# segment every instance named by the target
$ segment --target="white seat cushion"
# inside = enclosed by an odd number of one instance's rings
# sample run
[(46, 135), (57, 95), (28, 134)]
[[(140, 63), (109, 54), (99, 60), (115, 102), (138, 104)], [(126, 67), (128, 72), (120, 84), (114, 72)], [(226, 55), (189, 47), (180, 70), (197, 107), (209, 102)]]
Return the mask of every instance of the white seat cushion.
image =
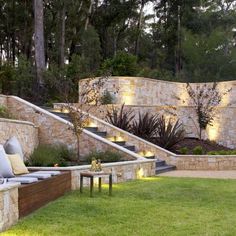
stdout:
[(29, 177), (13, 177), (15, 178), (10, 178), (9, 177), (8, 182), (18, 182), (22, 184), (28, 184), (33, 183), (38, 181), (38, 180), (37, 178)]
[(62, 173), (59, 171), (37, 171), (33, 173), (42, 174), (49, 174), (53, 176), (59, 175)]
[(49, 174), (45, 174), (41, 173), (43, 174), (37, 173), (34, 172), (34, 173), (25, 174), (20, 176), (21, 177), (34, 177), (40, 179), (47, 179), (51, 177), (51, 175)]

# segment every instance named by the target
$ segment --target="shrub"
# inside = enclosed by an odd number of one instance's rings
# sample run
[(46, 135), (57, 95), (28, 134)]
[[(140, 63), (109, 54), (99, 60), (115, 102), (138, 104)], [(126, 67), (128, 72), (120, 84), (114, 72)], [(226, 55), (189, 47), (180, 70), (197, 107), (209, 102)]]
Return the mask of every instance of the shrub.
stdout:
[(30, 157), (29, 160), (29, 165), (34, 166), (53, 166), (56, 164), (58, 164), (60, 166), (66, 166), (68, 161), (74, 161), (75, 159), (75, 155), (72, 151), (68, 150), (65, 146), (55, 146), (43, 145), (39, 145), (34, 151)]
[(13, 118), (11, 114), (9, 113), (8, 109), (4, 106), (0, 105), (0, 118), (12, 119)]
[(178, 119), (176, 122), (172, 122), (169, 118), (168, 122), (164, 116), (162, 116), (158, 118), (158, 128), (156, 133), (157, 137), (154, 139), (154, 143), (166, 149), (171, 150), (172, 150), (174, 146), (183, 140), (185, 136), (185, 132), (181, 124)]
[(158, 115), (151, 115), (147, 112), (144, 114), (143, 115), (139, 112), (138, 120), (135, 120), (132, 125), (132, 129), (131, 132), (135, 135), (147, 140), (151, 140), (154, 136), (158, 128), (159, 124), (159, 122)]
[(100, 97), (100, 101), (102, 105), (113, 104), (113, 101), (114, 99), (110, 92), (107, 90), (105, 90), (105, 91), (101, 98)]
[(182, 147), (179, 149), (179, 153), (184, 155), (188, 154), (189, 150), (187, 147)]
[(111, 162), (116, 162), (121, 161), (122, 157), (121, 154), (114, 152), (108, 150), (103, 152), (101, 151), (99, 151), (93, 150), (91, 153), (86, 156), (85, 155), (85, 159), (89, 162), (91, 162), (93, 158), (98, 159), (96, 160), (100, 159), (102, 163)]
[(110, 123), (115, 126), (126, 131), (130, 132), (132, 128), (131, 123), (131, 122), (133, 119), (134, 118), (133, 111), (129, 110), (124, 110), (124, 103), (119, 111), (118, 109), (117, 109), (113, 107), (111, 112), (109, 111), (107, 111), (106, 118), (105, 118), (108, 123)]
[(203, 150), (202, 146), (196, 146), (193, 150), (193, 154), (196, 155), (203, 155), (204, 154), (204, 150)]
[(108, 59), (104, 61), (102, 65), (102, 69), (101, 73), (103, 74), (108, 71), (110, 71), (112, 75), (117, 76), (134, 76), (137, 74), (138, 68), (137, 61), (137, 57), (128, 53), (120, 51), (112, 59)]
[(222, 150), (218, 151), (212, 151), (206, 153), (209, 155), (236, 155), (236, 150)]

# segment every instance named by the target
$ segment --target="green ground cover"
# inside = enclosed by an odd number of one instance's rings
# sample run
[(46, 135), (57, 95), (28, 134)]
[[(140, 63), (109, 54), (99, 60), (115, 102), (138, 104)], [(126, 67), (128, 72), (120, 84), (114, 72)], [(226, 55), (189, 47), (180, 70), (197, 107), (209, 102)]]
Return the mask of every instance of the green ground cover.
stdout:
[(236, 235), (236, 180), (197, 179), (156, 177), (114, 185), (113, 197), (109, 197), (107, 193), (107, 186), (104, 186), (102, 194), (95, 192), (94, 197), (90, 199), (88, 189), (81, 195), (78, 191), (72, 192), (23, 219), (15, 226), (3, 234), (4, 236), (15, 235), (33, 236), (36, 235), (50, 235), (57, 236), (64, 235), (81, 236), (94, 235), (98, 236), (103, 235), (110, 235), (114, 236), (119, 235), (135, 236), (176, 235), (182, 236), (187, 235)]

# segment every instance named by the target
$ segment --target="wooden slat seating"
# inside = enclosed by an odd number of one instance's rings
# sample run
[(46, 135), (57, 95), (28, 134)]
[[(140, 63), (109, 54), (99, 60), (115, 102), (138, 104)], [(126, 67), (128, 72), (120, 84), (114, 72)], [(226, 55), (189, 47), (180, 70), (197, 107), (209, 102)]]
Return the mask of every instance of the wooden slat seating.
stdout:
[(71, 190), (71, 173), (72, 172), (68, 171), (67, 172), (63, 172), (59, 175), (51, 177), (51, 178), (39, 181), (35, 183), (29, 184), (25, 184), (19, 187), (19, 201), (18, 199), (19, 207), (19, 217), (23, 217), (31, 213), (39, 208), (63, 195), (67, 192)]

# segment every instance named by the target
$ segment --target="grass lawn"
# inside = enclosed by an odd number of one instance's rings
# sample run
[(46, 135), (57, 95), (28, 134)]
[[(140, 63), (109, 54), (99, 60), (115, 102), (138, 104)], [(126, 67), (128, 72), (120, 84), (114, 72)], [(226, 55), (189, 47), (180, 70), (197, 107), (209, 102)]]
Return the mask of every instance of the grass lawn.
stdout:
[(6, 236), (12, 235), (31, 236), (40, 235), (59, 236), (74, 235), (78, 236), (105, 235), (114, 236), (118, 235), (137, 236), (177, 235), (181, 236), (198, 235), (236, 235), (236, 180), (230, 180), (198, 179), (155, 177), (126, 183), (122, 184), (114, 185), (114, 196), (110, 198), (107, 194), (107, 185), (101, 194), (95, 192), (95, 198), (90, 198), (87, 188), (82, 195), (77, 191), (72, 192), (23, 219), (15, 226), (8, 231), (2, 234)]

